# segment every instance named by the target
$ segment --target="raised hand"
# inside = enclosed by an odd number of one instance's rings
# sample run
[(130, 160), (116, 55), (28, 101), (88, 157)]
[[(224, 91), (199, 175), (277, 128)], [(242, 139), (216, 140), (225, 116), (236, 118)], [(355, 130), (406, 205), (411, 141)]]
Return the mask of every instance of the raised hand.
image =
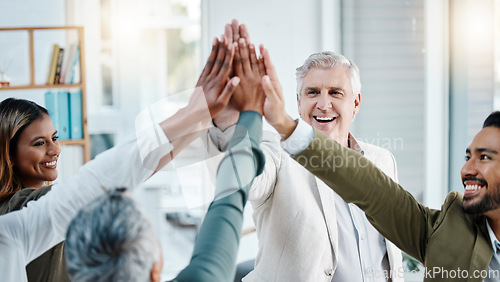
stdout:
[(254, 44), (248, 44), (244, 38), (240, 38), (238, 42), (238, 46), (236, 47), (233, 64), (235, 73), (241, 80), (239, 85), (233, 95), (231, 103), (239, 111), (243, 111), (250, 110), (258, 112), (262, 115), (265, 98), (261, 83), (264, 69), (263, 63), (261, 62), (259, 67), (259, 61), (256, 55)]
[(268, 50), (262, 45), (260, 45), (260, 51), (262, 55), (263, 62), (267, 75), (262, 76), (262, 87), (266, 97), (263, 108), (263, 112), (267, 122), (273, 126), (279, 133), (283, 139), (288, 138), (296, 127), (296, 122), (285, 112), (285, 101), (283, 96), (281, 83), (279, 82), (275, 68), (271, 60)]
[[(225, 25), (225, 36), (229, 44), (233, 43), (237, 44), (237, 43), (240, 38), (244, 38), (248, 42), (250, 42), (250, 38), (249, 33), (247, 28), (243, 23), (241, 26), (235, 18), (231, 23)], [(239, 115), (239, 111), (232, 105), (231, 101), (218, 115), (214, 117), (213, 122), (218, 127), (223, 130), (229, 126), (233, 125), (237, 122)], [(233, 67), (228, 77), (232, 77), (235, 75), (234, 68), (234, 63)], [(234, 91), (238, 92), (239, 88)]]
[[(237, 76), (229, 79), (229, 75), (231, 71), (234, 53), (234, 45), (231, 43), (223, 36), (222, 43), (216, 38), (212, 47), (212, 51), (202, 72), (196, 85), (198, 87), (202, 88), (205, 99), (212, 118), (225, 108), (229, 101), (234, 91), (240, 80)], [(199, 94), (196, 90), (192, 97), (195, 100), (199, 98)], [(196, 102), (190, 100), (190, 104)]]

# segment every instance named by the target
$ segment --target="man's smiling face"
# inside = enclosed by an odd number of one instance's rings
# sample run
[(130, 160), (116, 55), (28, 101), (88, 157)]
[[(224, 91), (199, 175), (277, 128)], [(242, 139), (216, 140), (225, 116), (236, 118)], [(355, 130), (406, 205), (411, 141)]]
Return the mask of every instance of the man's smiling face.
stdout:
[(318, 130), (319, 130), (342, 145), (347, 146), (347, 139), (351, 123), (354, 116), (359, 110), (361, 97), (360, 93), (353, 93), (349, 72), (346, 67), (338, 67), (331, 69), (320, 68), (316, 67), (309, 70), (302, 80), (302, 87), (299, 94), (297, 95), (298, 109), (302, 119)]
[(466, 151), (466, 161), (461, 171), (462, 180), (465, 188), (463, 204), (462, 205), (465, 212), (473, 214), (486, 214), (495, 212), (500, 206), (500, 129), (495, 127), (485, 127), (477, 134)]

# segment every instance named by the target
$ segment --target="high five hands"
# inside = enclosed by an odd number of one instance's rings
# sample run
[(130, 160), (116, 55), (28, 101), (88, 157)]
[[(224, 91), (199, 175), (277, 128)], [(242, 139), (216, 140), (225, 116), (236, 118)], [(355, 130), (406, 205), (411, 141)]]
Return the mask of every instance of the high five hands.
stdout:
[(203, 88), (210, 114), (212, 119), (225, 108), (233, 108), (239, 111), (255, 111), (263, 115), (270, 124), (275, 127), (284, 140), (290, 135), (296, 124), (285, 112), (284, 101), (281, 84), (278, 79), (275, 69), (267, 49), (260, 45), (261, 58), (257, 58), (255, 47), (251, 42), (248, 30), (244, 24), (239, 25), (237, 19), (233, 21), (225, 26), (225, 33), (222, 37), (222, 41), (215, 39), (212, 51), (197, 84)]
[[(222, 41), (220, 41), (215, 37), (211, 53), (201, 74), (196, 85), (197, 88), (201, 87), (203, 91), (211, 117), (215, 116), (226, 107), (236, 87), (240, 83), (240, 79), (236, 77), (229, 79), (229, 75), (232, 69), (233, 58), (235, 49), (233, 44), (228, 42), (224, 35), (222, 37)], [(192, 97), (190, 103), (195, 103)]]

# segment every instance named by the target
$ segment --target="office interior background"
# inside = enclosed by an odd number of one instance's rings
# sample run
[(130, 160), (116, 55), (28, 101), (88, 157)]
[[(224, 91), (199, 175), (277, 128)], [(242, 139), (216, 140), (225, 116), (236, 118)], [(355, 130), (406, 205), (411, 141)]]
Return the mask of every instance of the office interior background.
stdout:
[[(500, 109), (500, 1), (490, 0), (240, 0), (22, 0), (18, 1), (0, 0), (0, 27), (84, 26), (85, 30), (86, 76), (88, 125), (93, 156), (135, 133), (134, 126), (138, 113), (164, 99), (174, 109), (185, 104), (209, 53), (213, 38), (222, 34), (226, 23), (235, 18), (249, 27), (252, 42), (265, 45), (269, 50), (283, 87), (287, 111), (292, 117), (297, 118), (295, 70), (311, 53), (326, 50), (342, 53), (357, 64), (361, 71), (362, 93), (361, 109), (352, 126), (353, 135), (359, 139), (391, 150), (398, 164), (399, 182), (421, 202), (438, 209), (449, 190), (463, 190), (459, 173), (464, 161), (465, 149), (481, 127), (482, 122), (491, 111)], [(174, 164), (148, 181), (136, 193), (162, 239), (165, 257), (164, 277), (173, 277), (188, 261), (197, 228), (179, 228), (165, 220), (167, 215), (186, 226), (197, 226), (201, 220), (213, 187), (205, 162), (198, 161), (199, 144), (195, 143), (182, 157), (192, 161), (178, 167)], [(23, 55), (27, 47), (0, 32), (0, 68), (9, 78), (12, 86), (27, 80), (27, 68)], [(76, 149), (65, 145), (61, 154), (60, 179), (72, 174), (83, 162)], [(255, 232), (243, 236), (238, 262), (255, 257), (257, 246)], [(0, 100), (13, 96), (33, 100), (43, 105), (43, 90), (0, 91)], [(252, 230), (251, 211), (247, 211), (244, 228)], [(37, 77), (45, 78), (47, 69), (37, 68)], [(48, 64), (50, 53), (48, 49), (35, 52), (48, 54), (43, 63)], [(58, 34), (53, 34), (48, 40), (58, 40)]]

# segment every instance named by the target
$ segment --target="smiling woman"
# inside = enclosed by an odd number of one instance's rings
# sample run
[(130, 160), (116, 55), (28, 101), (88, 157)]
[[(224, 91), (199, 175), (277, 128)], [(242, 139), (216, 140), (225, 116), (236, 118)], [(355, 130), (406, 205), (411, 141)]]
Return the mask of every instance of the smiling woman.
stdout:
[[(36, 200), (50, 191), (50, 186), (43, 186), (46, 182), (55, 180), (58, 176), (57, 169), (57, 161), (61, 150), (56, 131), (46, 109), (33, 102), (26, 100), (9, 98), (0, 102), (0, 215), (13, 211), (18, 210), (27, 205), (29, 201)], [(65, 271), (63, 243), (57, 245), (29, 264), (26, 268), (28, 281), (69, 281)]]
[(15, 149), (15, 153), (11, 155), (15, 171), (19, 176), (23, 187), (38, 188), (42, 187), (45, 181), (54, 181), (57, 177), (57, 162), (61, 149), (58, 140), (57, 132), (55, 129), (51, 120), (47, 114), (43, 114), (41, 117), (34, 121), (23, 130), (18, 139), (17, 144), (12, 144)]

